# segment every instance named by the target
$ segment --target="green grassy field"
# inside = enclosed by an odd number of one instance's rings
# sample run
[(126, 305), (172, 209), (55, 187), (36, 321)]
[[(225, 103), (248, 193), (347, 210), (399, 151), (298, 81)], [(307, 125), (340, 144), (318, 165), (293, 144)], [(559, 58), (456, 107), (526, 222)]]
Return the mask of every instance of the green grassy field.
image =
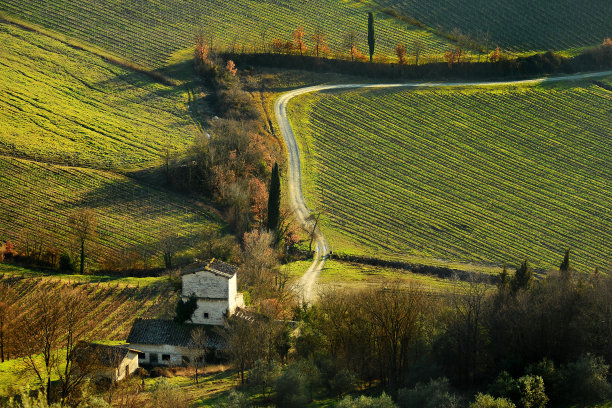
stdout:
[(221, 228), (222, 220), (205, 206), (165, 190), (152, 188), (138, 183), (127, 177), (104, 171), (53, 165), (21, 159), (0, 157), (0, 241), (11, 239), (22, 249), (26, 240), (41, 239), (43, 244), (76, 251), (73, 235), (68, 224), (68, 217), (79, 208), (91, 208), (96, 212), (98, 219), (97, 235), (90, 248), (90, 256), (98, 262), (123, 256), (133, 251), (146, 258), (153, 267), (161, 264), (159, 241), (168, 233), (174, 233), (180, 237), (179, 254), (189, 257), (194, 255), (201, 238), (201, 230), (206, 224), (215, 223)]
[(456, 28), (483, 42), (487, 35), (492, 47), (498, 46), (515, 51), (528, 51), (532, 50), (545, 51), (550, 49), (565, 50), (586, 46), (598, 45), (606, 38), (612, 36), (612, 27), (609, 20), (612, 15), (612, 3), (606, 0), (547, 0), (543, 1), (517, 0), (512, 1), (446, 0), (418, 1), (412, 0), (370, 0), (363, 3), (371, 3), (394, 10), (405, 16), (409, 16), (433, 28), (438, 28), (450, 33)]
[[(323, 0), (315, 2), (304, 2), (297, 0), (278, 0), (270, 1), (242, 0), (226, 2), (216, 0), (196, 1), (171, 0), (164, 2), (131, 0), (127, 2), (115, 0), (95, 3), (60, 0), (0, 0), (0, 10), (23, 19), (88, 42), (128, 58), (132, 61), (147, 67), (157, 68), (166, 64), (168, 57), (178, 50), (191, 47), (199, 27), (212, 40), (214, 47), (231, 48), (236, 50), (261, 51), (263, 42), (269, 46), (274, 38), (290, 40), (293, 32), (298, 26), (304, 26), (306, 33), (306, 40), (309, 44), (316, 28), (320, 28), (332, 50), (337, 52), (344, 48), (343, 54), (348, 54), (348, 48), (343, 46), (346, 34), (353, 30), (357, 35), (358, 47), (362, 53), (367, 53), (367, 14), (372, 8), (355, 0), (342, 1), (332, 0)], [(383, 13), (376, 13), (377, 49), (380, 54), (393, 56), (396, 43), (408, 43), (416, 36), (422, 37), (426, 45), (426, 54), (440, 54), (446, 48), (447, 40), (390, 17)]]
[(370, 287), (378, 287), (386, 285), (393, 282), (398, 282), (404, 285), (410, 285), (421, 288), (425, 291), (431, 293), (446, 293), (453, 289), (454, 281), (450, 279), (445, 279), (423, 274), (417, 274), (403, 270), (336, 261), (333, 260), (326, 262), (317, 283), (323, 290), (334, 288), (347, 288), (352, 289)]
[(303, 96), (290, 104), (290, 115), (304, 155), (305, 187), (309, 206), (324, 210), (322, 229), (334, 250), (393, 258), (429, 258), (500, 265), (505, 262), (513, 265), (525, 257), (539, 267), (550, 268), (558, 266), (565, 248), (571, 247), (574, 265), (581, 271), (590, 271), (596, 266), (610, 270), (612, 255), (612, 222), (609, 211), (612, 206), (612, 151), (609, 141), (612, 130), (612, 94), (601, 87), (586, 83), (571, 85), (546, 85), (480, 89), (466, 88), (406, 91), (356, 91)]
[(188, 90), (184, 87), (169, 87), (152, 81), (150, 77), (114, 65), (93, 54), (73, 48), (49, 37), (28, 31), (10, 24), (0, 23), (0, 57), (0, 152), (42, 160), (105, 168), (132, 168), (159, 161), (165, 149), (179, 151), (192, 142), (198, 130), (188, 111)]

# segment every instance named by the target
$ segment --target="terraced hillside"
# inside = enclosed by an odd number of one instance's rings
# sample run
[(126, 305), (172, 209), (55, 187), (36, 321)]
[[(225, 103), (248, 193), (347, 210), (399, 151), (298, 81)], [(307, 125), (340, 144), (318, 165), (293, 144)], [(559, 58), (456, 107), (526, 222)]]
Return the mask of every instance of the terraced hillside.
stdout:
[(606, 0), (541, 0), (537, 1), (523, 0), (504, 1), (492, 0), (431, 0), (427, 1), (405, 0), (372, 0), (382, 8), (388, 8), (422, 22), (428, 26), (450, 32), (457, 28), (484, 43), (486, 37), (492, 47), (498, 46), (515, 51), (528, 51), (532, 50), (545, 51), (550, 49), (563, 50), (600, 44), (604, 38), (612, 37), (612, 26), (610, 22), (612, 15), (612, 3)]
[(583, 85), (553, 87), (549, 85), (480, 89), (466, 88), (406, 91), (353, 91), (301, 97), (290, 104), (290, 112), (306, 158), (302, 170), (313, 170), (306, 185), (312, 206), (324, 210), (323, 231), (334, 250), (393, 257), (426, 257), (500, 264), (516, 262), (526, 258), (540, 267), (557, 267), (564, 249), (571, 246), (575, 265), (580, 270), (612, 267), (612, 221), (609, 210), (612, 204), (612, 92), (587, 82)]
[(129, 168), (160, 160), (164, 149), (181, 150), (191, 142), (198, 130), (187, 110), (188, 91), (182, 87), (170, 87), (156, 83), (148, 77), (114, 65), (93, 54), (75, 49), (48, 37), (19, 28), (13, 25), (0, 23), (0, 124), (0, 153), (64, 163), (109, 168)]
[[(365, 54), (367, 50), (367, 13), (371, 8), (355, 0), (344, 1), (326, 0), (307, 2), (299, 0), (238, 0), (233, 2), (214, 0), (170, 0), (162, 2), (147, 0), (88, 2), (78, 2), (66, 0), (0, 0), (0, 10), (112, 51), (144, 66), (156, 68), (166, 64), (168, 57), (178, 50), (191, 47), (200, 28), (213, 43), (214, 47), (233, 47), (238, 50), (262, 49), (262, 43), (270, 44), (274, 38), (290, 40), (293, 30), (302, 25), (307, 33), (305, 40), (309, 43), (316, 28), (320, 28), (332, 50), (347, 54), (350, 47), (344, 45), (346, 36), (351, 30), (356, 33), (358, 42), (357, 47)], [(446, 40), (378, 12), (376, 17), (377, 47), (379, 53), (393, 56), (396, 44), (410, 42), (417, 34), (425, 40), (427, 54), (444, 52)]]
[(93, 208), (98, 218), (97, 234), (88, 254), (97, 262), (117, 260), (133, 251), (147, 259), (153, 267), (162, 265), (160, 253), (162, 248), (160, 243), (167, 235), (176, 234), (180, 239), (177, 254), (193, 256), (200, 238), (201, 228), (212, 223), (221, 225), (222, 221), (208, 210), (171, 192), (142, 185), (124, 176), (104, 171), (55, 165), (15, 158), (0, 157), (0, 241), (11, 240), (22, 249), (26, 241), (41, 241), (44, 246), (54, 246), (60, 249), (78, 251), (68, 221), (69, 216), (81, 208)]
[(38, 293), (59, 291), (66, 286), (70, 286), (86, 294), (93, 306), (89, 311), (89, 321), (93, 322), (94, 326), (91, 332), (92, 339), (125, 341), (133, 322), (137, 318), (172, 318), (179, 292), (166, 280), (161, 280), (157, 283), (141, 287), (137, 285), (122, 285), (110, 283), (87, 283), (73, 280), (69, 282), (49, 277), (24, 277), (5, 272), (7, 267), (3, 267), (0, 277), (0, 287), (9, 287), (16, 291), (19, 296), (19, 303), (25, 313), (36, 303), (32, 300)]

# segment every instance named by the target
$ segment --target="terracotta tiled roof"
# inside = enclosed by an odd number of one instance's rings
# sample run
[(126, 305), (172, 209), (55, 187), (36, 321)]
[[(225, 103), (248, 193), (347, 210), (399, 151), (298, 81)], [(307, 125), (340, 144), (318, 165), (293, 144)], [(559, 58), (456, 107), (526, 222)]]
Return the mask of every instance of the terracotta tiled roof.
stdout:
[(185, 275), (190, 274), (205, 270), (228, 279), (232, 278), (236, 274), (238, 267), (217, 260), (213, 258), (212, 260), (205, 262), (199, 260), (192, 264), (182, 269), (182, 274)]
[(88, 360), (94, 358), (101, 364), (106, 367), (116, 366), (121, 363), (123, 359), (127, 356), (130, 351), (136, 353), (140, 351), (128, 347), (119, 345), (106, 345), (94, 343), (82, 342), (76, 346), (75, 352), (77, 356), (77, 360), (83, 359)]

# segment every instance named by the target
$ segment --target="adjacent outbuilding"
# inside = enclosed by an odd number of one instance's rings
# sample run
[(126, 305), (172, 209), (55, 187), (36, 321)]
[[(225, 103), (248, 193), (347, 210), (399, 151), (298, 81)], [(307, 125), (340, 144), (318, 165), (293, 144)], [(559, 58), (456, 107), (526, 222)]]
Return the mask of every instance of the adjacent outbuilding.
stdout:
[(171, 320), (151, 319), (136, 319), (128, 336), (127, 341), (131, 347), (139, 350), (138, 357), (139, 364), (153, 366), (179, 366), (189, 364), (193, 358), (202, 358), (202, 351), (194, 341), (194, 332), (201, 327), (205, 333), (206, 339), (205, 347), (209, 354), (224, 349), (223, 341), (214, 331), (212, 326), (189, 324), (180, 324)]

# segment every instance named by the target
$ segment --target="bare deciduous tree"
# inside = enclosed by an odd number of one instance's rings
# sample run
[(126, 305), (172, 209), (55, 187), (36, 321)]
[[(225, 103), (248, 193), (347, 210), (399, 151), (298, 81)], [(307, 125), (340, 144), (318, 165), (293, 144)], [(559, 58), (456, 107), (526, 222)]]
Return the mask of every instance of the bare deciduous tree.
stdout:
[(15, 340), (15, 332), (17, 325), (18, 308), (17, 301), (18, 297), (16, 292), (12, 289), (0, 283), (0, 361), (3, 362), (7, 359), (10, 359), (11, 355), (15, 356), (18, 354), (16, 348), (17, 344)]
[(80, 273), (83, 274), (85, 267), (85, 248), (86, 242), (94, 237), (96, 233), (97, 223), (97, 215), (92, 209), (83, 209), (75, 212), (69, 217), (69, 224), (80, 246)]
[(413, 54), (415, 57), (415, 65), (417, 65), (418, 67), (420, 57), (423, 51), (424, 47), (424, 43), (423, 39), (419, 36), (417, 36), (412, 42), (412, 48)]
[(351, 61), (354, 61), (356, 54), (355, 56), (357, 37), (355, 31), (351, 30), (346, 34), (345, 38), (344, 45), (349, 51), (351, 57)]
[(62, 403), (66, 402), (72, 393), (84, 380), (86, 373), (77, 363), (77, 354), (75, 350), (78, 343), (86, 337), (90, 329), (90, 321), (86, 318), (89, 310), (87, 297), (85, 293), (75, 289), (66, 288), (53, 292), (41, 292), (33, 306), (22, 320), (19, 332), (19, 339), (24, 349), (24, 361), (28, 369), (36, 376), (42, 387), (48, 400), (51, 378), (54, 373), (60, 378), (60, 397)]
[(189, 364), (194, 368), (195, 372), (195, 381), (198, 385), (199, 377), (199, 370), (204, 367), (205, 367), (206, 363), (205, 357), (206, 357), (208, 338), (206, 333), (202, 327), (199, 327), (191, 332), (191, 339), (190, 360)]
[(226, 341), (231, 358), (238, 368), (240, 373), (241, 383), (245, 383), (245, 371), (252, 366), (257, 359), (263, 354), (263, 346), (257, 323), (252, 321), (246, 320), (242, 318), (233, 318), (228, 320), (228, 325), (225, 329), (220, 331), (220, 333)]

